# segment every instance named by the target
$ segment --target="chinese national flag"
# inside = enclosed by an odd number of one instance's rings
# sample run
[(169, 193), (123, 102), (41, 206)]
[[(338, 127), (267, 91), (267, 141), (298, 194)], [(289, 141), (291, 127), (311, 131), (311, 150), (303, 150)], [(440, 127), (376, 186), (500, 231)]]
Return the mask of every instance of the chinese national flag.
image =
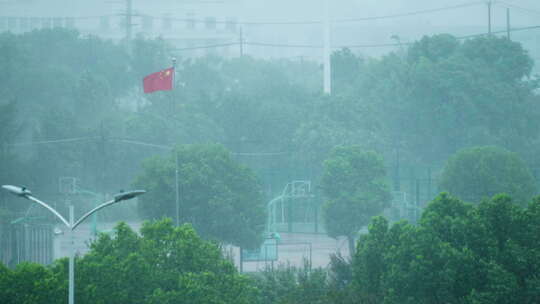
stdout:
[(173, 84), (174, 67), (172, 67), (167, 69), (157, 72), (151, 74), (145, 77), (143, 80), (144, 93), (151, 93), (155, 91), (172, 90)]

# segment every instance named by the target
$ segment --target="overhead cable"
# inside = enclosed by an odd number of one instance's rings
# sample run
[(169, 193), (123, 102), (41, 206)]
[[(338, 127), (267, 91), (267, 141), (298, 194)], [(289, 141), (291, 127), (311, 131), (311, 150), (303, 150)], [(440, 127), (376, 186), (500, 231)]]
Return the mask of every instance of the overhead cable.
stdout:
[(479, 5), (486, 3), (482, 1), (478, 1), (476, 2), (466, 3), (458, 5), (444, 7), (438, 8), (415, 11), (406, 13), (377, 16), (360, 18), (342, 19), (338, 19), (331, 22), (338, 23), (344, 23), (365, 21), (386, 19), (390, 19), (404, 17), (413, 16), (438, 12), (462, 8)]
[(496, 5), (500, 3), (503, 6), (520, 10), (524, 12), (526, 12), (537, 15), (540, 15), (540, 11), (528, 8), (523, 7), (509, 3), (502, 1), (498, 1), (494, 3), (496, 4)]
[[(396, 14), (376, 16), (345, 19), (339, 19), (331, 20), (332, 23), (346, 23), (376, 20), (385, 19), (389, 19), (427, 14), (456, 9), (479, 5), (485, 3), (482, 1), (477, 1), (463, 4), (423, 10), (409, 12)], [(318, 20), (305, 20), (301, 21), (248, 21), (236, 22), (240, 25), (315, 25), (324, 23), (324, 21)], [(171, 18), (171, 20), (180, 21), (202, 23), (206, 23), (207, 20), (188, 18)], [(229, 24), (231, 21), (212, 21), (212, 23), (219, 24)]]
[(217, 48), (230, 46), (237, 45), (240, 43), (238, 42), (233, 42), (229, 43), (217, 44), (207, 45), (195, 46), (191, 47), (179, 48), (172, 48), (171, 51), (178, 51), (195, 50), (200, 49)]
[(80, 137), (78, 138), (70, 138), (66, 139), (50, 140), (42, 141), (24, 142), (9, 144), (6, 145), (10, 146), (21, 146), (38, 145), (45, 144), (66, 143), (71, 142), (88, 141), (97, 139), (100, 137)]
[[(474, 2), (456, 5), (430, 9), (421, 10), (403, 13), (377, 16), (330, 20), (333, 23), (347, 23), (367, 21), (373, 20), (390, 19), (427, 14), (456, 9), (479, 5), (485, 3), (482, 1), (478, 1)], [(312, 25), (323, 24), (325, 21), (317, 20), (304, 20), (302, 21), (251, 21), (235, 22), (236, 24), (243, 25)], [(89, 16), (69, 17), (70, 19), (78, 20), (91, 19), (98, 19), (104, 17), (120, 16), (125, 17), (125, 13), (116, 14), (95, 16)], [(186, 18), (164, 17), (174, 21), (178, 21), (200, 23), (206, 23), (209, 21), (202, 19)], [(218, 24), (230, 24), (232, 21), (219, 21), (215, 20), (211, 23)], [(156, 18), (155, 16), (147, 15), (132, 14), (132, 16), (142, 16)], [(68, 18), (68, 17), (38, 17), (36, 18)], [(21, 18), (20, 16), (0, 16), (6, 18), (12, 17)]]
[[(296, 44), (284, 44), (278, 43), (256, 42), (242, 42), (244, 45), (253, 46), (267, 47), (280, 48), (301, 48), (322, 49), (324, 45)], [(391, 43), (369, 44), (357, 44), (341, 45), (332, 47), (332, 49), (355, 48), (368, 48), (391, 47), (407, 45), (413, 44), (415, 42), (400, 42), (398, 43)], [(192, 50), (237, 45), (241, 42), (231, 42), (232, 43), (213, 45), (204, 45), (186, 48), (180, 48), (172, 49), (175, 51)], [(480, 33), (478, 34), (473, 34), (462, 36), (458, 36), (454, 38), (460, 40), (477, 37), (486, 36), (490, 34), (486, 33)], [(540, 25), (538, 26), (531, 26), (515, 28), (510, 29), (511, 32), (540, 29)], [(498, 34), (507, 33), (507, 30), (502, 30), (498, 31), (493, 31), (492, 34)]]

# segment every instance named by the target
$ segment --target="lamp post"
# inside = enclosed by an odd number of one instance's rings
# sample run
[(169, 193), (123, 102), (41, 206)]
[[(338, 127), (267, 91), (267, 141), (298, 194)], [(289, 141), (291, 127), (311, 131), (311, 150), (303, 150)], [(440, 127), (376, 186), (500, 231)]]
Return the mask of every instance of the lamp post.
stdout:
[(30, 200), (44, 207), (51, 212), (67, 226), (70, 230), (71, 246), (69, 260), (69, 304), (74, 304), (74, 236), (73, 232), (79, 224), (92, 214), (104, 208), (124, 200), (129, 200), (145, 193), (147, 191), (141, 190), (137, 190), (119, 193), (115, 195), (113, 199), (98, 206), (86, 213), (76, 221), (74, 219), (74, 210), (73, 205), (69, 205), (69, 221), (68, 221), (52, 207), (33, 196), (31, 192), (24, 187), (20, 187), (11, 185), (3, 185), (2, 188), (14, 195)]

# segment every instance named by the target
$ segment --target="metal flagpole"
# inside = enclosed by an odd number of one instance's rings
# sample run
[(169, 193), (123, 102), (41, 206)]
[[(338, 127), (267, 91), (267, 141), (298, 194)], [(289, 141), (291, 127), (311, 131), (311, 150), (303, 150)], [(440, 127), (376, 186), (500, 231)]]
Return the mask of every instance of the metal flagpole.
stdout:
[[(174, 144), (173, 147), (173, 152), (175, 155), (175, 191), (176, 199), (175, 197), (176, 213), (176, 225), (178, 226), (180, 225), (179, 216), (180, 211), (179, 202), (179, 172), (178, 153), (175, 148), (174, 150)], [(172, 87), (173, 85), (173, 90), (175, 89), (176, 79), (176, 58), (172, 58), (173, 68), (173, 80)], [(174, 119), (174, 115), (173, 117), (174, 121), (174, 126), (177, 127), (176, 119)], [(174, 93), (170, 95), (174, 98)], [(172, 108), (176, 110), (176, 106)], [(173, 116), (175, 113), (173, 110)], [(174, 99), (173, 100), (173, 106), (174, 104)]]

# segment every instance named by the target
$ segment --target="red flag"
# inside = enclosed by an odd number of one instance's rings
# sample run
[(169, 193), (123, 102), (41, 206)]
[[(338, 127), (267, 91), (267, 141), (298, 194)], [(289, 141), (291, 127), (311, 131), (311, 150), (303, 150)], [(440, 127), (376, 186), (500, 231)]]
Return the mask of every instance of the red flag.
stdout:
[(155, 91), (166, 90), (172, 90), (173, 84), (174, 67), (173, 67), (157, 72), (151, 74), (145, 77), (143, 80), (144, 93), (151, 93)]

